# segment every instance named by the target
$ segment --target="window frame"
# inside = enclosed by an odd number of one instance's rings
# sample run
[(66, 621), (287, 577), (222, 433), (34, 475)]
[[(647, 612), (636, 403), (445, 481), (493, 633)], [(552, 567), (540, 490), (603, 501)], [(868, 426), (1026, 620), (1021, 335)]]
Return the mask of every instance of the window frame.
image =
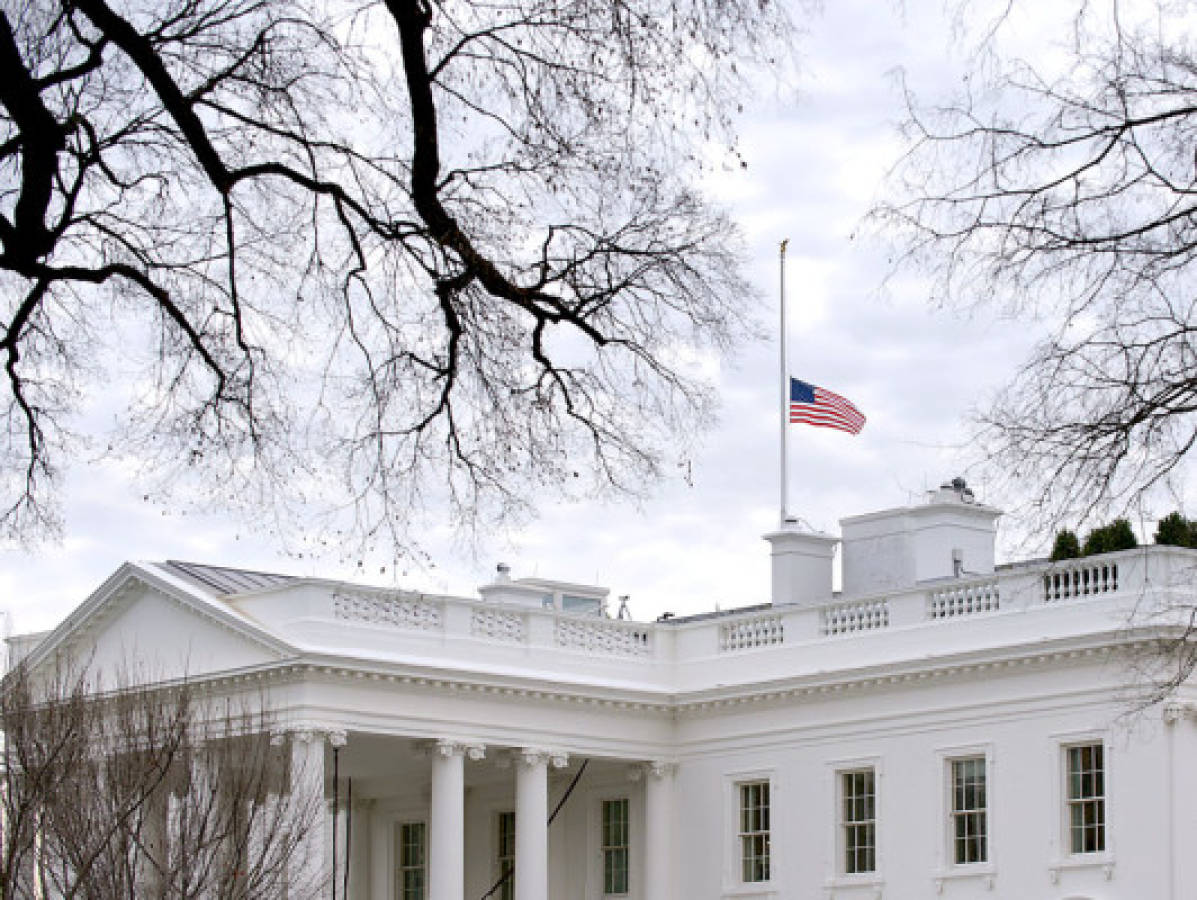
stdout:
[[(937, 846), (937, 868), (934, 876), (937, 887), (956, 879), (980, 878), (988, 889), (991, 885), (996, 874), (995, 855), (999, 849), (993, 839), (1001, 820), (1001, 797), (997, 789), (999, 775), (995, 750), (992, 741), (948, 746), (936, 748), (934, 773), (940, 792), (940, 836)], [(986, 798), (986, 862), (955, 864), (954, 841), (952, 763), (957, 760), (983, 757), (985, 764)]]
[[(879, 783), (876, 769), (872, 764), (836, 769), (836, 823), (838, 856), (836, 864), (837, 874), (846, 878), (875, 877), (878, 872), (878, 805)], [(849, 818), (849, 780), (859, 776), (868, 776), (870, 792), (861, 794), (861, 801), (868, 797), (867, 810), (872, 816)], [(850, 853), (855, 860), (863, 851), (872, 865), (868, 868), (856, 868), (858, 862), (849, 863)], [(871, 838), (870, 842), (850, 848), (856, 834), (862, 831)]]
[[(881, 890), (885, 882), (886, 811), (885, 794), (885, 780), (886, 770), (884, 758), (879, 755), (825, 759), (824, 766), (824, 824), (826, 839), (825, 863), (827, 867), (824, 886), (832, 889), (868, 886)], [(873, 872), (846, 873), (844, 865), (845, 853), (841, 824), (841, 773), (870, 768), (874, 774), (874, 868)]]
[[(516, 832), (515, 809), (495, 809), (492, 821), (492, 833), (494, 837), (493, 871), (495, 882), (505, 874), (504, 861), (509, 860), (512, 874), (495, 892), (493, 900), (515, 900), (515, 868)], [(509, 817), (511, 823), (510, 834), (510, 853), (504, 854), (506, 833), (503, 822)]]
[[(394, 887), (393, 896), (398, 900), (408, 900), (405, 874), (409, 871), (417, 871), (421, 872), (419, 897), (414, 900), (426, 900), (428, 880), (428, 832), (427, 821), (423, 818), (414, 818), (402, 817), (395, 820), (393, 833), (394, 837), (393, 851), (394, 855)], [(405, 830), (417, 826), (421, 829), (421, 857), (417, 866), (405, 862), (405, 853), (408, 845), (405, 836)]]
[[(1054, 884), (1064, 871), (1100, 870), (1107, 880), (1114, 877), (1118, 821), (1117, 800), (1113, 788), (1116, 784), (1118, 760), (1117, 745), (1110, 738), (1109, 729), (1096, 727), (1049, 734), (1044, 751), (1043, 762), (1054, 768), (1055, 800), (1054, 812), (1056, 823), (1050, 836), (1052, 856), (1048, 864), (1048, 873)], [(1105, 850), (1076, 854), (1072, 853), (1069, 826), (1067, 749), (1074, 747), (1101, 743), (1103, 748), (1105, 813)]]
[[(778, 809), (779, 785), (776, 770), (769, 768), (723, 772), (724, 820), (724, 839), (723, 894), (727, 896), (752, 895), (773, 892), (778, 879), (777, 869), (778, 859), (772, 848), (780, 845), (778, 823), (775, 813)], [(769, 800), (768, 859), (768, 879), (760, 881), (744, 881), (741, 832), (740, 786), (755, 783), (768, 783)]]
[[(1071, 741), (1060, 744), (1061, 794), (1061, 847), (1065, 858), (1073, 860), (1103, 859), (1109, 853), (1109, 745), (1102, 737), (1092, 739)], [(1072, 764), (1074, 752), (1095, 749), (1100, 752), (1100, 775), (1101, 789), (1100, 794), (1089, 794), (1077, 797), (1072, 796), (1073, 771)], [(1073, 819), (1074, 804), (1083, 807), (1093, 803), (1099, 804), (1100, 820), (1097, 824), (1100, 846), (1089, 850), (1077, 850), (1074, 842), (1075, 830)], [(1082, 830), (1089, 826), (1081, 824)]]
[[(599, 799), (599, 822), (600, 880), (602, 897), (627, 897), (631, 892), (631, 841), (632, 807), (630, 796), (625, 795), (616, 797), (604, 797)], [(623, 812), (622, 844), (609, 844), (607, 840), (609, 836), (607, 814), (608, 807), (613, 804), (622, 804)], [(609, 854), (623, 851), (623, 891), (609, 891), (608, 876), (609, 872), (608, 865)]]
[[(982, 867), (990, 865), (990, 838), (992, 819), (990, 800), (992, 795), (991, 784), (991, 766), (989, 758), (983, 753), (952, 755), (945, 759), (945, 768), (947, 796), (946, 813), (947, 829), (947, 863), (954, 869)], [(981, 789), (984, 802), (979, 806), (958, 809), (957, 802), (959, 795), (957, 780), (957, 767), (967, 763), (979, 763), (981, 767)], [(980, 832), (965, 836), (963, 840), (979, 841), (980, 859), (962, 859), (959, 852), (962, 838), (959, 832), (959, 822), (980, 817)]]
[[(736, 854), (739, 865), (739, 883), (745, 885), (757, 885), (771, 882), (772, 871), (771, 847), (772, 827), (772, 785), (769, 779), (736, 782), (737, 835)], [(754, 870), (759, 866), (761, 870), (761, 877), (754, 877)], [(756, 791), (756, 804), (752, 803), (752, 791)], [(752, 821), (755, 815), (757, 821)]]

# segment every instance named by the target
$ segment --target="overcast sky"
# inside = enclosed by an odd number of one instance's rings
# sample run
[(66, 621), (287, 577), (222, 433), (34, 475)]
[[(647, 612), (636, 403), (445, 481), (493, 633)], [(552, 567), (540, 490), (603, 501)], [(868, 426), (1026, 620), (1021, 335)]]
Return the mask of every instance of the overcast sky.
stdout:
[[(1022, 324), (932, 312), (925, 303), (926, 287), (910, 277), (882, 292), (887, 263), (884, 247), (851, 239), (901, 146), (896, 128), (902, 110), (894, 72), (903, 69), (914, 88), (930, 98), (961, 77), (937, 0), (907, 0), (905, 11), (883, 0), (834, 0), (818, 18), (806, 20), (798, 98), (767, 93), (749, 113), (743, 129), (746, 170), (730, 168), (707, 186), (733, 210), (753, 250), (752, 277), (768, 301), (764, 321), (776, 322), (778, 242), (790, 238), (788, 269), (791, 373), (849, 397), (869, 418), (861, 436), (799, 426), (791, 429), (790, 510), (816, 528), (838, 534), (839, 518), (907, 503), (962, 470), (965, 416), (1008, 378), (1029, 347), (1033, 331)], [(472, 549), (453, 543), (448, 528), (425, 539), (436, 567), (394, 572), (371, 561), (360, 571), (356, 559), (295, 560), (236, 521), (176, 514), (145, 503), (138, 487), (109, 464), (80, 462), (67, 479), (66, 536), (63, 544), (31, 551), (0, 550), (0, 599), (18, 632), (52, 627), (125, 559), (181, 559), (472, 595), (502, 559), (516, 575), (599, 583), (630, 597), (634, 618), (650, 619), (667, 610), (682, 614), (768, 601), (769, 547), (760, 537), (778, 523), (778, 371), (776, 338), (745, 350), (719, 377), (724, 410), (688, 470), (680, 469), (645, 505), (557, 506), (520, 533)], [(981, 499), (1002, 505), (981, 483), (974, 486)]]

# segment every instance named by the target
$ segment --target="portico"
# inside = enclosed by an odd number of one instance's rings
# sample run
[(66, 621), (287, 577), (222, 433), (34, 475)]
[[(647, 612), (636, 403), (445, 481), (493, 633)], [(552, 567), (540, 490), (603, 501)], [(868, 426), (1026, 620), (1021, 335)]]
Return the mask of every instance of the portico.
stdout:
[[(287, 734), (296, 764), (294, 789), (312, 790), (311, 771), (319, 758), (326, 807), (321, 849), (305, 857), (322, 861), (326, 883), (337, 882), (337, 897), (448, 900), (480, 900), (489, 893), (494, 900), (544, 900), (567, 897), (585, 900), (604, 897), (604, 877), (615, 877), (624, 897), (669, 897), (674, 763), (603, 758), (538, 747), (489, 745), (478, 739), (459, 736), (424, 740), (349, 731), (342, 746), (333, 746), (343, 733), (335, 730), (302, 729)], [(621, 801), (628, 816), (619, 836), (622, 846), (604, 846), (604, 810)], [(514, 846), (503, 847), (503, 826), (514, 820)], [(604, 852), (624, 871), (604, 870)], [(501, 883), (507, 862), (513, 863), (513, 877)], [(560, 805), (552, 826), (548, 817)], [(338, 783), (334, 786), (334, 750)]]

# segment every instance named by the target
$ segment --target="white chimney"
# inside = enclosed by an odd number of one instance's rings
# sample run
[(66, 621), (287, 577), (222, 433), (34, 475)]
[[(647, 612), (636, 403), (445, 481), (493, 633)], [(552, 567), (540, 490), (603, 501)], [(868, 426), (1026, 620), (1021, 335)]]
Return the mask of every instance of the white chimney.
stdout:
[(835, 549), (839, 539), (826, 534), (800, 531), (797, 526), (787, 522), (781, 530), (763, 535), (772, 544), (772, 602), (774, 606), (791, 605), (815, 605), (828, 602), (832, 595), (832, 567)]
[(922, 505), (899, 508), (842, 519), (840, 524), (843, 537), (843, 592), (845, 596), (862, 596), (909, 588), (918, 583), (936, 579), (990, 574), (994, 571), (996, 522), (1002, 511), (978, 502), (963, 480), (958, 478), (929, 493)]

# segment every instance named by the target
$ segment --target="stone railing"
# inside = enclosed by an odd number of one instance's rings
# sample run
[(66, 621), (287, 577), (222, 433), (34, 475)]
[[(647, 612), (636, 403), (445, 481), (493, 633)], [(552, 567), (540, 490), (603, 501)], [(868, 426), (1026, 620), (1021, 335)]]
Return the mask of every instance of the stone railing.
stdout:
[(1043, 574), (1043, 601), (1048, 603), (1102, 594), (1117, 592), (1119, 588), (1119, 565), (1117, 561), (1106, 561), (1095, 559), (1088, 561), (1079, 561), (1075, 563), (1063, 565), (1056, 571)]
[(336, 591), (332, 596), (334, 618), (343, 620), (388, 625), (393, 627), (417, 630), (440, 630), (442, 622), (442, 611), (439, 603), (416, 594)]
[(523, 614), (495, 609), (474, 609), (471, 618), (471, 635), (485, 639), (522, 643), (526, 637), (526, 626)]
[(1000, 607), (1000, 584), (996, 578), (982, 581), (948, 587), (928, 592), (926, 600), (926, 618), (931, 620), (999, 611)]
[(822, 635), (828, 636), (865, 631), (889, 627), (890, 621), (888, 598), (879, 598), (835, 603), (821, 608), (820, 631)]
[(785, 629), (783, 616), (777, 613), (770, 613), (719, 623), (719, 652), (731, 652), (755, 649), (784, 643)]
[[(446, 646), (458, 641), (465, 656), (492, 655), (498, 664), (511, 652), (565, 654), (549, 665), (617, 665), (631, 661), (654, 662), (699, 660), (715, 656), (732, 657), (763, 651), (815, 646), (830, 639), (915, 629), (932, 629), (980, 616), (1058, 609), (1091, 600), (1140, 603), (1145, 591), (1190, 591), (1197, 569), (1197, 551), (1151, 547), (1060, 563), (1028, 563), (1007, 567), (989, 576), (950, 580), (860, 599), (836, 599), (829, 603), (768, 607), (661, 623), (638, 623), (538, 607), (498, 604), (475, 599), (422, 595), (414, 593), (337, 587), (331, 594), (331, 617), (339, 622), (365, 628), (352, 638), (365, 646), (374, 641), (380, 652), (392, 652), (401, 634), (417, 642), (434, 639)], [(1028, 628), (1037, 628), (1032, 619), (1025, 619)]]
[(347, 590), (338, 588), (331, 595), (331, 613), (334, 620), (359, 625), (376, 626), (417, 635), (435, 634), (456, 638), (468, 638), (498, 645), (536, 645), (611, 657), (650, 657), (654, 655), (654, 624), (614, 620), (583, 613), (567, 613), (551, 609), (497, 605), (478, 600), (364, 588)]
[(557, 618), (555, 629), (555, 643), (558, 647), (576, 649), (598, 654), (626, 656), (652, 656), (652, 625), (619, 621), (581, 615), (571, 617), (561, 616)]

